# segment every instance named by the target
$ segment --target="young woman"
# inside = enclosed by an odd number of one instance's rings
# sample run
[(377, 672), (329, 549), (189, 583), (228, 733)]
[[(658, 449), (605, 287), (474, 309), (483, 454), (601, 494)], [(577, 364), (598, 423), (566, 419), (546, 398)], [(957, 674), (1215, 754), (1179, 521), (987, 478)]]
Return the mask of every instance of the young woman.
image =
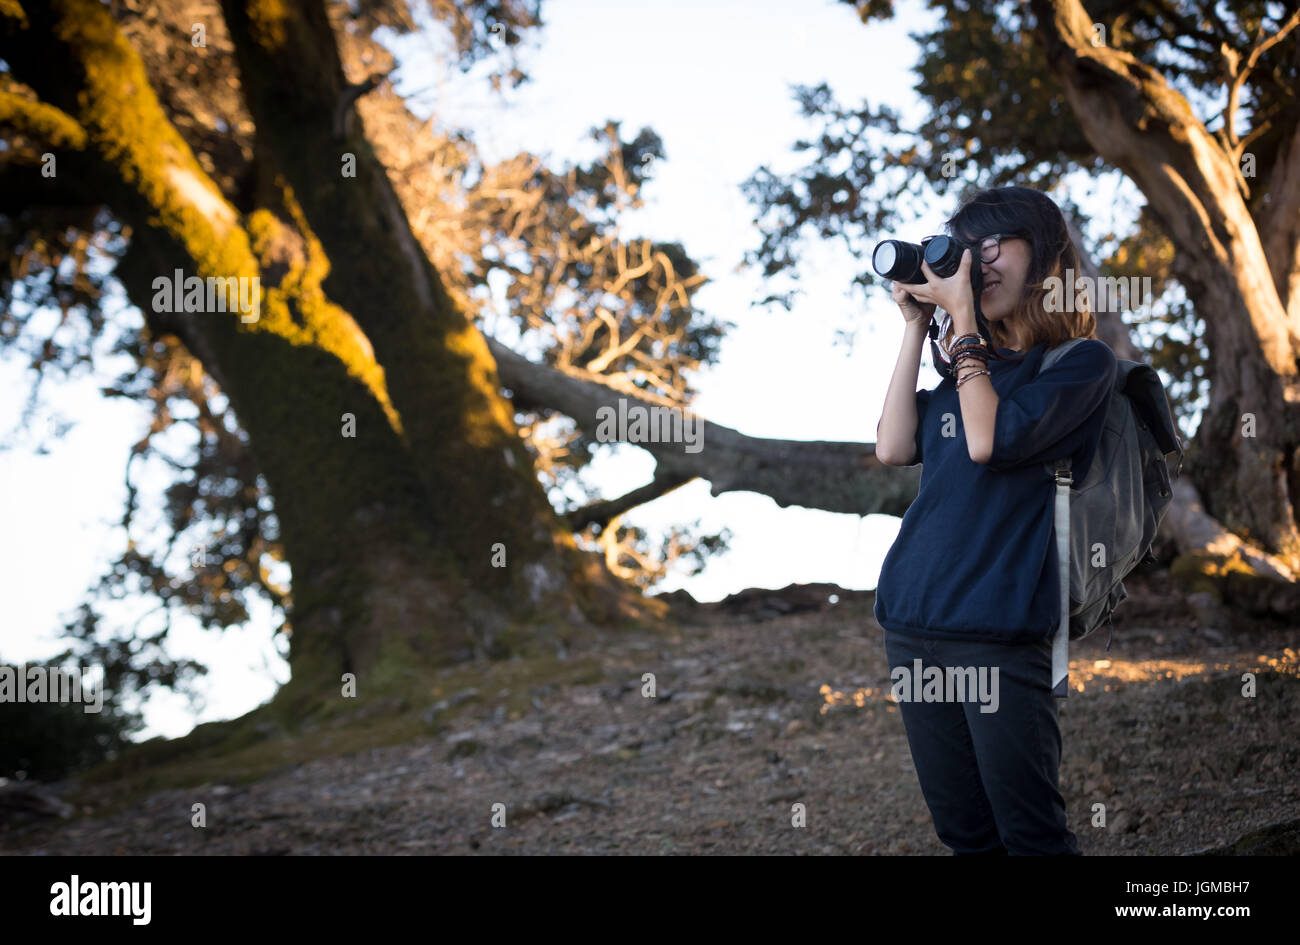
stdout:
[[(1044, 281), (1078, 265), (1061, 210), (1047, 195), (1019, 186), (982, 191), (965, 203), (947, 225), (951, 235), (979, 251), (976, 260), (968, 249), (956, 274), (942, 279), (924, 265), (925, 285), (894, 284), (893, 297), (906, 320), (905, 335), (877, 433), (876, 456), (887, 465), (924, 464), (918, 493), (881, 568), (875, 606), (917, 775), (939, 839), (956, 854), (1080, 854), (1058, 787), (1061, 741), (1050, 677), (1052, 637), (1059, 622), (1059, 584), (1053, 530), (1054, 483), (1044, 464), (1069, 455), (1076, 483), (1086, 475), (1099, 439), (1117, 369), (1115, 355), (1095, 334), (1095, 321), (1082, 298), (1063, 301)], [(932, 390), (915, 391), (921, 353), (936, 306), (947, 314), (940, 336), (942, 382)], [(977, 699), (970, 685), (963, 696), (952, 681), (982, 672), (994, 691)], [(1071, 338), (1085, 338), (1045, 371), (1038, 370), (1046, 351)], [(984, 287), (979, 301), (986, 328), (981, 333), (970, 281), (970, 266), (981, 266)], [(935, 666), (949, 683), (922, 688), (916, 674), (933, 681)]]

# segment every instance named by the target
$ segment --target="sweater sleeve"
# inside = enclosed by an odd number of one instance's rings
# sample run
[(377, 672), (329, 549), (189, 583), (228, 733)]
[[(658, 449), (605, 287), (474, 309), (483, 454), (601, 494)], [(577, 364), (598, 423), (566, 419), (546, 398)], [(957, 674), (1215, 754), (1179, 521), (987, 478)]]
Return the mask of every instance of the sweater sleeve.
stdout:
[(997, 404), (993, 444), (987, 468), (1000, 471), (1035, 463), (1047, 462), (1074, 453), (1083, 445), (1081, 428), (1096, 411), (1107, 403), (1117, 375), (1118, 365), (1114, 354), (1106, 344), (1095, 338), (1073, 346), (1058, 360)]

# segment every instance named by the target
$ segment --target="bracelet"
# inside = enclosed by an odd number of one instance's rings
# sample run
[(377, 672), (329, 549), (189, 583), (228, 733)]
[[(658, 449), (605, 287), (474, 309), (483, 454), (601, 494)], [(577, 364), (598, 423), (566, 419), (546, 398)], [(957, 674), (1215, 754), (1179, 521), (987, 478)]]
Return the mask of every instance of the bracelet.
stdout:
[(987, 365), (977, 362), (969, 362), (963, 361), (962, 363), (956, 366), (952, 372), (954, 376), (960, 376), (963, 369), (970, 367), (977, 369), (987, 370)]
[(990, 356), (990, 352), (985, 348), (970, 346), (966, 346), (954, 353), (952, 358), (953, 362), (959, 361), (965, 359), (975, 359), (983, 361), (987, 361)]
[(981, 366), (986, 366), (989, 358), (987, 352), (962, 352), (955, 357), (953, 364), (953, 370), (956, 371), (962, 367), (974, 364)]
[(959, 389), (962, 384), (974, 377), (982, 375), (988, 375), (991, 377), (990, 372), (985, 368), (963, 376), (956, 381), (955, 388)]
[(988, 349), (982, 337), (976, 333), (967, 333), (958, 337), (946, 348), (945, 352), (950, 362), (955, 362), (960, 355), (968, 353), (986, 353)]
[(976, 332), (970, 332), (957, 336), (948, 346), (948, 350), (953, 351), (960, 347), (967, 346), (981, 346), (985, 343), (983, 337)]

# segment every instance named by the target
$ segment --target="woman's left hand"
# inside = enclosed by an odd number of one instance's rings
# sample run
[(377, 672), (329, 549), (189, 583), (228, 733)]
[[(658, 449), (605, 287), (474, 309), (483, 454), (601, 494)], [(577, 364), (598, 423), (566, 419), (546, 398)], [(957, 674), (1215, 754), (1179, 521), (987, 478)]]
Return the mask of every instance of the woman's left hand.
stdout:
[(952, 276), (945, 278), (937, 276), (927, 262), (922, 261), (922, 270), (928, 281), (923, 285), (907, 285), (907, 290), (916, 299), (935, 304), (949, 313), (955, 321), (964, 318), (974, 318), (974, 300), (970, 277), (971, 254), (969, 248), (963, 252), (958, 270)]

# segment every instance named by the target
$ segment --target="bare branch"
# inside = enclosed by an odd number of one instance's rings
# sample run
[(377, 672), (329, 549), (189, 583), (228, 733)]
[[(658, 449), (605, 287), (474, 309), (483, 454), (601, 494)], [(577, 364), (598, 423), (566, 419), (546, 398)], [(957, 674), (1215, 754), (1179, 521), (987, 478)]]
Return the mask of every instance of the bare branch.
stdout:
[(374, 73), (362, 82), (349, 84), (344, 87), (339, 96), (335, 111), (333, 123), (333, 135), (336, 140), (343, 140), (350, 130), (352, 117), (355, 113), (352, 106), (359, 98), (377, 87), (389, 75), (388, 71)]
[(571, 512), (567, 517), (573, 530), (578, 533), (591, 524), (598, 524), (604, 529), (615, 519), (635, 507), (652, 501), (688, 483), (697, 477), (684, 474), (656, 474), (651, 482), (615, 499), (593, 503)]
[(1229, 81), (1228, 97), (1223, 114), (1222, 134), (1234, 160), (1238, 159), (1244, 146), (1238, 142), (1235, 127), (1235, 117), (1240, 90), (1255, 68), (1262, 54), (1283, 39), (1300, 24), (1300, 7), (1272, 35), (1264, 38), (1261, 24), (1260, 33), (1246, 57), (1245, 64), (1238, 68), (1239, 54), (1224, 42), (1221, 48)]
[[(873, 443), (785, 440), (754, 437), (699, 417), (701, 451), (687, 453), (680, 442), (634, 442), (657, 459), (657, 477), (708, 478), (713, 496), (729, 491), (753, 491), (769, 496), (782, 508), (793, 505), (854, 514), (902, 514), (915, 497), (920, 475), (915, 467), (890, 467), (876, 460)], [(618, 409), (620, 399), (627, 401), (624, 409), (676, 406), (644, 392), (615, 390), (603, 378), (575, 370), (564, 372), (534, 363), (492, 339), (488, 339), (501, 381), (509, 389), (522, 393), (529, 403), (543, 404), (568, 416), (582, 429), (594, 429), (600, 407)]]

